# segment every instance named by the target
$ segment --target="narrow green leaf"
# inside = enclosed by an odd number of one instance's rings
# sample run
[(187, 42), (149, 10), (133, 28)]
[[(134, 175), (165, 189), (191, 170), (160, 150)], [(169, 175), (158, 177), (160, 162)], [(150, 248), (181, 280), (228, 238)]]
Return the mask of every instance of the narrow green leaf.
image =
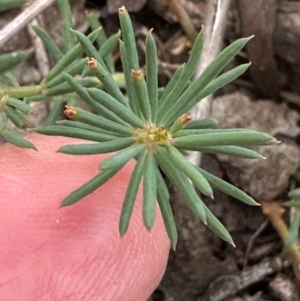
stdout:
[[(77, 60), (69, 66), (65, 68), (65, 72), (69, 74), (70, 76), (74, 76), (80, 74), (85, 66), (86, 66), (89, 60), (87, 57), (82, 59)], [(64, 74), (66, 73), (62, 72), (54, 78), (45, 84), (46, 89), (49, 89), (61, 84), (62, 83), (66, 81)]]
[(153, 226), (155, 221), (156, 211), (156, 201), (157, 191), (156, 168), (156, 164), (155, 159), (153, 153), (148, 151), (146, 155), (144, 167), (143, 180), (143, 218), (144, 224), (149, 231), (151, 230)]
[(5, 106), (4, 109), (6, 113), (8, 118), (19, 128), (21, 129), (25, 129), (28, 127), (28, 123), (26, 119), (26, 118), (13, 108), (9, 106)]
[(124, 125), (121, 126), (119, 123), (115, 122), (103, 117), (94, 114), (87, 111), (74, 106), (66, 106), (66, 110), (64, 112), (66, 116), (73, 120), (74, 120), (85, 123), (113, 132), (117, 134), (128, 136), (132, 136), (133, 134), (133, 127)]
[(204, 207), (205, 211), (207, 220), (207, 227), (213, 232), (219, 236), (223, 240), (228, 242), (235, 247), (235, 245), (231, 236), (227, 229), (224, 226), (212, 213), (207, 207), (204, 203)]
[(7, 127), (0, 129), (0, 136), (2, 136), (5, 140), (6, 141), (17, 146), (21, 148), (27, 148), (36, 150), (36, 147), (30, 142), (21, 137), (21, 136), (12, 130)]
[(1, 74), (12, 69), (18, 65), (20, 63), (26, 60), (28, 56), (32, 53), (32, 51), (24, 50), (19, 50), (21, 51), (9, 52), (11, 53), (1, 54), (0, 57), (0, 74)]
[(146, 39), (146, 70), (147, 88), (151, 109), (151, 119), (154, 124), (156, 122), (158, 106), (158, 75), (157, 56), (157, 52), (156, 43), (150, 31)]
[(74, 191), (63, 200), (60, 206), (60, 207), (64, 207), (72, 205), (82, 199), (86, 196), (94, 192), (94, 191), (105, 183), (117, 173), (122, 167), (118, 168), (116, 168), (112, 170), (107, 170), (100, 173), (94, 177), (86, 183)]
[(163, 197), (169, 200), (170, 197), (168, 189), (165, 181), (158, 167), (156, 169), (157, 183), (158, 187), (159, 185), (158, 189), (161, 193)]
[(95, 74), (104, 87), (110, 95), (116, 99), (123, 105), (128, 108), (129, 106), (123, 94), (118, 86), (112, 77), (111, 73), (104, 68), (101, 64), (99, 64), (97, 60), (93, 59), (92, 58), (89, 62), (89, 66), (90, 68)]
[(108, 71), (106, 66), (100, 55), (96, 49), (95, 48), (93, 44), (87, 37), (87, 36), (80, 32), (75, 30), (72, 30), (78, 39), (84, 50), (87, 55), (88, 56), (97, 60), (101, 65), (104, 68)]
[(128, 96), (129, 102), (132, 112), (139, 116), (140, 116), (140, 110), (139, 106), (138, 101), (135, 94), (132, 80), (131, 79), (131, 70), (129, 65), (129, 61), (123, 41), (119, 40), (119, 46), (122, 64), (123, 72), (124, 72), (126, 87), (126, 91)]
[(143, 121), (130, 110), (126, 108), (122, 105), (114, 98), (108, 94), (98, 89), (91, 88), (87, 90), (91, 97), (121, 118), (121, 119), (130, 124), (134, 127), (143, 128), (145, 125)]
[[(91, 12), (87, 12), (86, 17), (87, 15), (87, 19), (93, 31), (97, 29), (102, 28), (102, 25), (99, 19), (95, 14)], [(99, 48), (106, 42), (107, 38), (106, 34), (104, 30), (101, 30), (101, 32), (97, 38), (97, 40), (96, 40), (99, 47)]]
[(206, 224), (206, 217), (204, 208), (204, 204), (197, 194), (193, 186), (190, 181), (181, 171), (181, 170), (174, 166), (172, 161), (170, 161), (168, 156), (164, 149), (160, 148), (155, 154), (155, 156), (160, 166), (164, 172), (169, 178), (177, 187), (182, 194), (189, 205), (192, 211)]
[(42, 94), (40, 95), (31, 96), (27, 97), (24, 97), (24, 103), (28, 104), (34, 102), (39, 102), (46, 99), (47, 97), (46, 95)]
[(170, 145), (166, 147), (166, 148), (170, 157), (170, 161), (183, 173), (188, 177), (203, 194), (213, 198), (213, 192), (211, 187), (209, 183), (205, 178), (194, 165), (189, 162), (174, 146)]
[(114, 133), (100, 128), (95, 126), (90, 125), (85, 123), (72, 120), (59, 120), (61, 121), (57, 121), (56, 124), (68, 127), (81, 129), (91, 131), (98, 133), (102, 133), (112, 135), (116, 138), (121, 136), (118, 135), (115, 135)]
[(185, 125), (191, 120), (191, 116), (189, 112), (187, 113), (186, 113), (177, 118), (170, 128), (169, 131), (172, 136), (174, 136), (183, 129), (184, 129)]
[(170, 239), (174, 250), (175, 250), (178, 239), (178, 238), (175, 221), (174, 218), (171, 206), (170, 205), (169, 199), (166, 195), (164, 191), (164, 190), (160, 184), (161, 179), (157, 177), (157, 199), (161, 212), (164, 222), (168, 236)]
[(296, 242), (299, 234), (300, 218), (300, 214), (299, 210), (296, 210), (292, 219), (290, 228), (289, 229), (289, 233), (285, 241), (285, 244), (288, 245), (292, 244)]
[(78, 128), (72, 128), (65, 126), (55, 125), (51, 126), (41, 126), (33, 130), (36, 132), (40, 134), (48, 135), (61, 136), (70, 137), (88, 140), (94, 141), (101, 142), (111, 141), (117, 139), (118, 137), (104, 133), (86, 130)]
[(163, 101), (160, 112), (158, 118), (159, 122), (168, 109), (170, 109), (182, 93), (187, 85), (195, 70), (200, 59), (201, 54), (203, 46), (204, 36), (204, 30), (201, 30), (196, 39), (187, 63), (182, 72), (175, 86), (174, 87)]
[(143, 173), (145, 159), (146, 151), (140, 155), (136, 165), (132, 173), (127, 189), (122, 207), (119, 224), (119, 231), (121, 236), (124, 236), (128, 229), (136, 198), (139, 186)]
[(198, 149), (198, 151), (205, 153), (225, 154), (226, 155), (235, 156), (248, 159), (267, 159), (258, 153), (250, 149), (245, 148), (237, 146), (227, 145), (224, 146), (211, 146), (205, 147), (205, 146)]
[[(102, 44), (100, 48), (99, 53), (102, 59), (105, 60), (107, 59), (109, 55), (111, 55), (113, 51), (116, 47), (121, 36), (121, 32), (120, 29), (117, 33), (111, 36)], [(110, 72), (112, 71), (109, 68)]]
[(201, 99), (214, 92), (224, 86), (233, 81), (241, 75), (250, 67), (251, 63), (251, 62), (243, 64), (242, 64), (230, 70), (225, 72), (213, 80), (201, 91), (199, 95), (199, 99)]
[(288, 197), (291, 198), (296, 198), (296, 199), (300, 198), (300, 188), (297, 188), (292, 190), (288, 193)]
[(3, 73), (2, 72), (1, 76), (8, 84), (9, 86), (18, 87), (20, 86), (18, 82), (18, 80), (12, 72), (8, 71), (7, 71)]
[(207, 134), (212, 134), (210, 133), (217, 134), (215, 133), (221, 134), (225, 133), (227, 134), (229, 133), (234, 134), (242, 132), (243, 133), (248, 132), (257, 133), (257, 132), (251, 129), (238, 128), (222, 129), (189, 129), (183, 128), (181, 131), (174, 134), (174, 137), (178, 137), (189, 136)]
[(184, 70), (185, 64), (184, 64), (177, 68), (177, 69), (171, 78), (168, 83), (164, 88), (162, 93), (159, 97), (159, 112), (161, 109), (161, 107), (164, 103), (164, 101), (166, 98), (170, 93), (178, 81), (181, 75)]
[(29, 105), (23, 101), (18, 99), (12, 98), (8, 98), (6, 101), (7, 105), (11, 106), (22, 112), (26, 114), (36, 114), (37, 112), (36, 110)]
[(115, 140), (110, 141), (101, 143), (86, 144), (72, 145), (67, 145), (62, 147), (57, 151), (59, 152), (68, 154), (85, 155), (96, 154), (107, 153), (116, 151), (120, 150), (129, 146), (135, 142), (134, 138), (128, 137), (130, 138), (119, 138)]
[[(113, 53), (109, 53), (107, 57), (102, 56), (100, 52), (101, 52), (101, 48), (105, 43), (107, 40), (107, 38), (104, 30), (101, 30), (101, 31), (96, 41), (100, 50), (99, 53), (102, 58), (103, 58), (108, 68), (112, 73), (115, 72), (114, 64), (114, 60), (112, 54)], [(88, 21), (93, 31), (94, 30), (101, 27), (102, 27), (102, 24), (100, 22), (98, 17), (92, 13), (88, 13), (87, 16)]]
[(248, 64), (243, 64), (238, 66), (231, 70), (230, 70), (219, 76), (213, 80), (197, 95), (188, 103), (180, 110), (184, 112), (189, 110), (195, 105), (202, 99), (228, 84), (236, 79), (240, 76), (248, 69), (251, 64), (252, 63), (246, 63)]
[[(48, 74), (44, 79), (43, 82), (45, 85), (51, 80), (61, 73), (64, 69), (72, 63), (83, 53), (83, 49), (80, 43), (77, 43), (73, 48), (69, 50), (51, 70)], [(96, 29), (96, 30), (90, 33), (87, 38), (93, 43), (96, 39), (99, 33), (100, 29)]]
[(146, 146), (141, 144), (134, 144), (132, 145), (117, 152), (117, 153), (110, 157), (102, 161), (99, 167), (100, 167), (101, 170), (105, 170), (114, 168), (120, 165), (124, 165), (126, 163), (131, 159), (137, 156), (144, 150), (145, 150)]
[(176, 147), (181, 148), (188, 150), (195, 150), (195, 151), (204, 146), (218, 146), (227, 145), (248, 146), (269, 145), (278, 144), (278, 141), (276, 139), (265, 133), (258, 132), (252, 131), (241, 131), (234, 133), (229, 132), (221, 133), (214, 133), (198, 135), (194, 135), (175, 138), (173, 141), (173, 145)]
[(215, 128), (217, 125), (217, 120), (216, 120), (212, 118), (209, 118), (205, 119), (199, 119), (190, 121), (185, 127), (185, 130), (192, 129), (204, 129)]
[(68, 51), (74, 47), (75, 43), (74, 38), (70, 30), (72, 27), (73, 29), (72, 13), (70, 5), (69, 0), (58, 0), (57, 2), (61, 13), (63, 16), (63, 21), (62, 30), (65, 48), (66, 51)]
[(32, 27), (35, 32), (39, 37), (42, 41), (44, 46), (48, 51), (49, 53), (54, 59), (57, 63), (63, 56), (63, 54), (62, 52), (59, 48), (56, 43), (48, 33), (49, 32), (45, 31), (42, 27), (35, 25), (30, 26)]
[[(53, 87), (45, 91), (46, 96), (58, 96), (69, 93), (73, 92), (72, 88), (67, 81)], [(82, 86), (86, 88), (91, 87), (95, 87), (100, 88), (103, 86), (102, 85), (98, 79), (99, 78), (93, 77), (85, 77), (78, 80), (78, 81)]]
[(113, 121), (117, 122), (117, 123), (126, 125), (129, 123), (127, 123), (109, 109), (107, 108), (103, 105), (95, 101), (88, 93), (80, 83), (71, 76), (65, 73), (64, 75), (66, 80), (70, 86), (82, 99), (86, 101), (87, 104), (91, 106), (96, 112)]
[(212, 187), (222, 192), (235, 198), (248, 205), (253, 206), (258, 206), (261, 205), (254, 200), (254, 199), (238, 188), (231, 184), (230, 184), (223, 180), (200, 168), (198, 166), (197, 168), (210, 184)]
[(283, 203), (282, 205), (285, 207), (293, 207), (300, 208), (300, 200), (298, 199), (293, 199), (295, 200), (288, 201)]
[(53, 125), (59, 120), (62, 119), (63, 115), (64, 105), (65, 107), (66, 101), (64, 100), (59, 99), (57, 100), (56, 100), (54, 105), (46, 118), (43, 123), (44, 126)]
[(128, 56), (129, 66), (130, 70), (135, 69), (133, 70), (138, 70), (139, 68), (137, 49), (136, 44), (135, 37), (131, 20), (129, 15), (127, 11), (123, 5), (119, 10), (119, 17), (122, 33), (122, 38), (124, 42), (125, 49)]
[(28, 0), (0, 0), (0, 12), (1, 12), (11, 9), (11, 8), (20, 7)]
[(141, 70), (132, 70), (131, 72), (131, 76), (135, 93), (136, 94), (136, 98), (139, 104), (139, 108), (140, 108), (142, 115), (138, 116), (142, 118), (146, 121), (151, 121), (151, 108), (148, 95), (146, 83), (143, 74)]
[(199, 93), (201, 91), (220, 73), (235, 56), (245, 45), (252, 37), (248, 38), (244, 38), (237, 40), (230, 45), (221, 52), (216, 58), (203, 72), (198, 79), (191, 84), (188, 88), (178, 99), (172, 108), (163, 116), (161, 120), (164, 124), (168, 124), (177, 117), (186, 112), (186, 108), (194, 106), (192, 103)]
[(6, 128), (7, 123), (8, 119), (6, 114), (4, 110), (4, 108), (5, 104), (3, 104), (0, 100), (0, 131), (5, 128)]

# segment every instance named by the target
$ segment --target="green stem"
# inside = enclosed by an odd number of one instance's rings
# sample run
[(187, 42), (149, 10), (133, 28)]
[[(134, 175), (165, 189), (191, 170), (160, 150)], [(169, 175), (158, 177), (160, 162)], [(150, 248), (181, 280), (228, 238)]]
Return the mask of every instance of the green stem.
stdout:
[(0, 96), (7, 95), (11, 98), (21, 98), (34, 96), (42, 94), (42, 87), (39, 85), (34, 85), (36, 86), (32, 86), (14, 87), (1, 87), (0, 90)]
[[(261, 203), (262, 205), (262, 210), (264, 214), (268, 217), (271, 223), (279, 235), (283, 242), (285, 242), (289, 234), (289, 231), (282, 217), (284, 210), (278, 202), (272, 201), (269, 202), (265, 201)], [(298, 280), (300, 280), (300, 259), (299, 244), (297, 241), (293, 243), (285, 246), (287, 250), (290, 255), (295, 274)]]

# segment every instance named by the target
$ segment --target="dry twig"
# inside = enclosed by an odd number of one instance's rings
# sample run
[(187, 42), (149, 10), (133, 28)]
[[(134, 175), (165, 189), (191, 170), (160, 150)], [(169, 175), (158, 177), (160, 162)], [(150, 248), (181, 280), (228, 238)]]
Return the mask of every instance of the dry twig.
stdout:
[(35, 0), (37, 1), (33, 1), (31, 5), (27, 6), (21, 13), (10, 22), (2, 29), (0, 31), (0, 47), (2, 47), (12, 36), (18, 32), (27, 25), (27, 23), (34, 19), (36, 16), (42, 12), (48, 7), (56, 0)]
[[(195, 78), (198, 78), (205, 68), (211, 63), (221, 50), (223, 43), (223, 39), (227, 13), (230, 5), (231, 0), (215, 0), (213, 1), (208, 1), (207, 4), (206, 14), (206, 18), (204, 26), (205, 34), (204, 46), (201, 57), (201, 60), (195, 74)], [(210, 112), (212, 96), (208, 96), (200, 101), (193, 109), (191, 113), (193, 118), (207, 118)], [(201, 154), (197, 152), (192, 152), (189, 158), (190, 161), (197, 166), (201, 163)]]

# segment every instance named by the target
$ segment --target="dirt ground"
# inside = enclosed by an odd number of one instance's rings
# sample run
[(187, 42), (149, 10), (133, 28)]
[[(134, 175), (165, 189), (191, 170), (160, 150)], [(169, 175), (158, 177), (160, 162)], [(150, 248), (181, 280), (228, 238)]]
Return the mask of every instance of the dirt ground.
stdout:
[[(232, 0), (222, 20), (220, 35), (223, 47), (238, 38), (252, 35), (256, 35), (231, 65), (249, 61), (253, 62), (249, 71), (240, 78), (220, 91), (214, 96), (210, 115), (218, 120), (220, 128), (245, 127), (267, 132), (282, 141), (280, 145), (273, 147), (265, 147), (257, 150), (268, 159), (256, 162), (222, 156), (206, 155), (202, 158), (202, 167), (241, 188), (260, 202), (272, 201), (281, 202), (287, 199), (287, 194), (290, 189), (296, 187), (297, 183), (291, 177), (300, 165), (299, 133), (300, 81), (300, 1), (264, 0), (249, 1), (245, 0)], [(215, 200), (204, 200), (213, 213), (221, 220), (230, 231), (236, 244), (236, 249), (222, 241), (208, 230), (191, 212), (174, 187), (170, 185), (172, 193), (171, 203), (174, 211), (178, 227), (179, 240), (176, 251), (170, 251), (169, 263), (163, 281), (148, 301), (300, 301), (300, 280), (296, 278), (290, 259), (277, 233), (259, 207), (249, 207), (221, 193), (215, 192)], [(159, 85), (164, 86), (176, 69), (187, 59), (191, 44), (176, 15), (164, 0), (103, 0), (71, 1), (76, 27), (84, 31), (88, 30), (84, 14), (84, 8), (98, 13), (108, 35), (115, 33), (118, 29), (117, 9), (123, 4), (131, 12), (139, 50), (141, 55), (140, 64), (144, 64), (143, 54), (145, 33), (152, 28), (158, 46), (159, 66)], [(218, 18), (219, 1), (213, 1), (216, 11), (214, 16), (208, 8), (208, 1), (196, 0), (181, 0), (197, 31), (208, 22), (209, 17)], [(38, 19), (57, 41), (61, 41), (59, 30), (59, 19), (54, 27), (52, 23), (53, 16), (58, 14), (55, 5)], [(33, 57), (31, 64), (25, 67), (31, 71), (24, 73), (24, 69), (19, 69), (19, 78), (24, 84), (40, 82), (42, 76)], [(31, 40), (26, 29), (22, 38), (17, 34), (1, 51), (7, 51), (31, 47)], [(0, 18), (0, 27), (18, 11), (12, 10)], [(286, 211), (284, 217), (288, 223), (290, 216), (290, 212)], [(117, 50), (114, 59), (119, 59)]]

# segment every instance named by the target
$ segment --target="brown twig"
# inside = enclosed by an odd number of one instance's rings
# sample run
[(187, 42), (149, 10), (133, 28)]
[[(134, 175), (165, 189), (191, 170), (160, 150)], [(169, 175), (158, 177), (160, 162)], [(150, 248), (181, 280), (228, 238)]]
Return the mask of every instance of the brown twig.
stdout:
[[(280, 205), (278, 202), (272, 201), (266, 201), (261, 203), (262, 205), (262, 209), (263, 213), (267, 216), (273, 226), (279, 235), (282, 241), (285, 242), (289, 232), (288, 228), (282, 217), (284, 210)], [(299, 244), (296, 242), (285, 246), (287, 250), (290, 255), (294, 270), (296, 276), (299, 281), (300, 281), (300, 253), (299, 248), (300, 248)]]
[(248, 258), (251, 251), (253, 247), (255, 241), (259, 236), (266, 228), (269, 222), (267, 218), (258, 229), (252, 236), (248, 243), (246, 252), (243, 264), (244, 268), (246, 266), (248, 262)]

